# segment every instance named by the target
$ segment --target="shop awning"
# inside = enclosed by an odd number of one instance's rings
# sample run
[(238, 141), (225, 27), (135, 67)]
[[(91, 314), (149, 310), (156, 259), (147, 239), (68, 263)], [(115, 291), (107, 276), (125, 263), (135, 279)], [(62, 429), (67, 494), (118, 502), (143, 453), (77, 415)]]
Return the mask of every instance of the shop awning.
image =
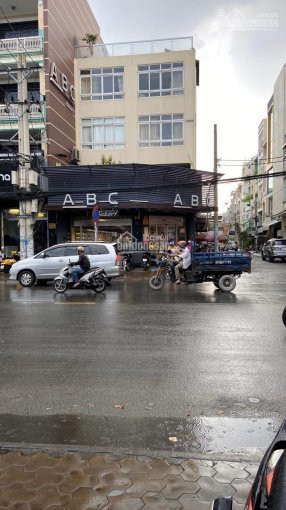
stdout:
[(48, 208), (80, 208), (93, 207), (95, 200), (102, 208), (113, 206), (132, 208), (166, 207), (167, 209), (200, 210), (212, 210), (214, 201), (214, 174), (210, 172), (199, 171), (182, 165), (155, 165), (133, 164), (126, 165), (121, 164), (117, 165), (107, 165), (48, 167), (45, 170), (48, 177)]

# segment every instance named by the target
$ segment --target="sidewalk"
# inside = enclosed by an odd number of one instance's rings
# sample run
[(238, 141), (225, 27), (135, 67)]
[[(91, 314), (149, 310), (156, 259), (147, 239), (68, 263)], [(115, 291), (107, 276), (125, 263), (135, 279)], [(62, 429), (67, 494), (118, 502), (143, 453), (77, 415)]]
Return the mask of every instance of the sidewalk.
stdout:
[(69, 453), (59, 456), (39, 452), (30, 454), (13, 451), (0, 455), (0, 509), (27, 510), (141, 510), (210, 510), (213, 498), (220, 496), (234, 496), (234, 510), (243, 510), (247, 495), (257, 469), (257, 465), (244, 463), (200, 460), (188, 460), (180, 458), (159, 459), (142, 456), (128, 456), (94, 455)]

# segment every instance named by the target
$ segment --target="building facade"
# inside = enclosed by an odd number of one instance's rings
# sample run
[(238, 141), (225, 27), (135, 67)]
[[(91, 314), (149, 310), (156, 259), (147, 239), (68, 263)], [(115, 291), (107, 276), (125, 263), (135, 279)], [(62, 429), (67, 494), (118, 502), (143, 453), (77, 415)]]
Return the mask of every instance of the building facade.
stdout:
[[(27, 154), (42, 155), (49, 165), (66, 165), (71, 163), (75, 157), (76, 136), (75, 127), (74, 56), (75, 43), (83, 38), (86, 33), (96, 33), (100, 41), (100, 30), (87, 0), (63, 0), (56, 2), (52, 0), (16, 0), (11, 3), (7, 2), (3, 5), (4, 13), (0, 11), (0, 162), (2, 175), (12, 183), (11, 172), (19, 162), (28, 161)], [(21, 195), (15, 187), (7, 193), (7, 181), (0, 177), (0, 245), (6, 247), (7, 251), (19, 247), (19, 200)], [(27, 117), (28, 141), (25, 155), (19, 153), (19, 140), (24, 134), (19, 132), (19, 119), (23, 114)], [(39, 226), (39, 221), (46, 222), (47, 218), (37, 208), (32, 214), (35, 231), (46, 230), (47, 222)], [(24, 77), (24, 98), (19, 96), (20, 69)], [(33, 181), (32, 188), (37, 189), (37, 181)]]
[(77, 147), (79, 151), (79, 162), (83, 165), (101, 163), (102, 157), (109, 158), (116, 163), (188, 164), (192, 168), (196, 168), (196, 87), (199, 82), (199, 69), (192, 43), (192, 37), (180, 39), (162, 40), (109, 44), (98, 44), (91, 46), (80, 46), (76, 49), (75, 68), (76, 126)]
[[(267, 117), (262, 120), (258, 128), (258, 155), (242, 166), (242, 177), (257, 176), (254, 180), (244, 180), (232, 194), (231, 201), (225, 220), (233, 223), (235, 218), (237, 238), (243, 232), (248, 239), (248, 243), (258, 249), (268, 239), (275, 237), (286, 237), (286, 175), (282, 175), (286, 170), (286, 63), (282, 69), (274, 85), (274, 91), (267, 105)], [(237, 202), (239, 202), (239, 216)], [(277, 176), (277, 172), (282, 174)]]

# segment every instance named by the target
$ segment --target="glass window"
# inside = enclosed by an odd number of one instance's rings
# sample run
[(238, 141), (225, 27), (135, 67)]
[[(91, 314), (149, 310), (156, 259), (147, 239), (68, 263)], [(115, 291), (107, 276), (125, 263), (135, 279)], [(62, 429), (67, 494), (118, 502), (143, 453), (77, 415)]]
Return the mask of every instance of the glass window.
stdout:
[(169, 63), (146, 65), (138, 65), (138, 86), (139, 88), (138, 93), (139, 97), (149, 97), (161, 95), (173, 95), (184, 94), (183, 83), (184, 80), (183, 75), (184, 65), (181, 61), (177, 63)]
[(286, 240), (276, 240), (274, 243), (274, 245), (282, 246), (286, 246)]
[(174, 145), (183, 145), (184, 141), (183, 134), (183, 114), (169, 114), (167, 115), (162, 115), (140, 116), (139, 119), (139, 147), (171, 146)]
[(45, 255), (48, 257), (61, 257), (65, 256), (65, 249), (67, 249), (63, 246), (64, 247), (60, 247), (52, 248), (50, 249), (45, 251)]
[(112, 68), (97, 68), (88, 70), (80, 71), (81, 87), (81, 100), (97, 100), (120, 99), (124, 97), (123, 87), (124, 67), (116, 67)]
[(76, 246), (67, 246), (65, 249), (65, 256), (77, 256), (78, 254), (76, 247), (77, 248)]
[(103, 245), (98, 245), (92, 244), (90, 245), (89, 246), (89, 253), (92, 255), (98, 255), (105, 254), (109, 254), (108, 248), (107, 247)]
[(122, 148), (125, 144), (125, 121), (124, 117), (108, 117), (104, 118), (82, 119), (82, 149)]

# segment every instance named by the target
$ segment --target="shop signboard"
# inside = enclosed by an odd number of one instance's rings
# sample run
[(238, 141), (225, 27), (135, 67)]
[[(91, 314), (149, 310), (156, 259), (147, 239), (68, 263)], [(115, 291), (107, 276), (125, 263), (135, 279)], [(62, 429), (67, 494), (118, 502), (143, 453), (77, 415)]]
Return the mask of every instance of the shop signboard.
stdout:
[(48, 206), (66, 209), (100, 207), (101, 215), (105, 214), (105, 218), (117, 216), (119, 208), (146, 208), (155, 206), (164, 207), (175, 210), (186, 209), (195, 210), (202, 207), (208, 207), (207, 199), (213, 194), (211, 181), (213, 174), (206, 172), (202, 172), (188, 168), (163, 165), (138, 165), (116, 165), (102, 168), (98, 165), (86, 167), (51, 167), (46, 169), (49, 182)]
[(11, 164), (10, 164), (6, 162), (0, 162), (0, 193), (11, 192), (14, 190), (14, 186), (12, 184), (12, 171), (15, 168), (11, 168)]

